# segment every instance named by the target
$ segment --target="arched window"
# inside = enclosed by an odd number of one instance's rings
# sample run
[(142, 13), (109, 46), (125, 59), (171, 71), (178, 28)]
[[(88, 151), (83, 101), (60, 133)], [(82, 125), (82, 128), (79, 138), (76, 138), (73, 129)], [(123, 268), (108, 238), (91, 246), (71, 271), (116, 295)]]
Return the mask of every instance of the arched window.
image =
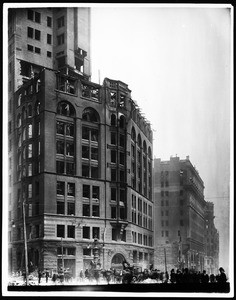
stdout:
[(146, 141), (144, 141), (143, 144), (143, 151), (146, 155), (147, 153), (147, 148)]
[(111, 126), (116, 126), (116, 116), (117, 115), (113, 114), (111, 116)]
[(140, 134), (138, 134), (138, 145), (141, 149), (142, 145), (142, 142)]
[(150, 146), (148, 149), (148, 156), (150, 160), (152, 157), (152, 152)]
[(68, 102), (63, 101), (59, 103), (57, 109), (57, 113), (64, 116), (70, 117), (74, 117), (75, 115), (75, 110), (73, 106)]
[(92, 108), (87, 108), (85, 109), (84, 110), (82, 115), (82, 119), (85, 121), (91, 122), (94, 123), (99, 123), (99, 116), (97, 112)]
[(124, 129), (125, 127), (125, 117), (122, 115), (120, 118), (120, 125), (119, 123), (120, 127), (120, 128)]
[(135, 143), (136, 139), (136, 133), (134, 127), (132, 127), (131, 134), (131, 138)]
[(82, 118), (83, 122), (82, 123), (82, 176), (92, 178), (99, 178), (99, 122), (100, 120), (98, 112), (92, 108), (87, 108), (83, 110)]

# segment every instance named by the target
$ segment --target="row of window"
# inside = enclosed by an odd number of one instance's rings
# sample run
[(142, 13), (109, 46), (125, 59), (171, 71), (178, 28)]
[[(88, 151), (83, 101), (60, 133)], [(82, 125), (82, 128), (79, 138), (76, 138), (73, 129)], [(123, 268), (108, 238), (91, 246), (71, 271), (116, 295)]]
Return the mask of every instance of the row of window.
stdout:
[[(41, 23), (41, 13), (38, 12), (31, 9), (28, 9), (27, 12), (27, 16), (28, 20), (30, 20), (37, 23)], [(60, 16), (62, 17), (57, 18), (57, 27), (60, 28), (64, 26), (65, 26), (65, 20), (64, 16)], [(52, 27), (52, 17), (49, 16), (48, 15), (46, 20), (47, 22), (47, 27)]]
[(138, 243), (140, 245), (148, 246), (152, 247), (153, 245), (153, 238), (154, 237), (143, 234), (132, 231), (132, 239), (133, 243)]
[[(167, 220), (161, 220), (161, 225), (162, 227), (167, 226), (169, 226), (169, 221)], [(179, 226), (184, 226), (184, 221), (182, 220), (180, 220), (179, 224), (181, 225)]]
[[(32, 46), (33, 45), (27, 44), (27, 50), (31, 52), (34, 52), (38, 54), (41, 54), (41, 48)], [(52, 57), (52, 53), (51, 51), (47, 51), (47, 57), (51, 58)]]

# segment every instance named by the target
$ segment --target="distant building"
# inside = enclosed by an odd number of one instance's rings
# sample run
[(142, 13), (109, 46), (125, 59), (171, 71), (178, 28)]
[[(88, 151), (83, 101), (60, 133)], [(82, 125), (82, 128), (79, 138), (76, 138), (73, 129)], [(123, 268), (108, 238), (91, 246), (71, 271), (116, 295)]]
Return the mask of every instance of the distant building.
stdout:
[(205, 215), (205, 254), (206, 252), (205, 261), (205, 270), (210, 274), (218, 274), (219, 266), (219, 233), (215, 226), (214, 221), (215, 216), (214, 215), (214, 204), (211, 202), (206, 202)]
[(88, 8), (36, 9), (13, 9), (9, 15), (9, 71), (9, 135), (9, 158), (11, 162), (9, 170), (9, 271), (23, 270), (25, 266), (24, 259), (24, 215), (26, 222), (26, 231), (29, 267), (33, 269), (37, 267), (57, 272), (61, 267), (69, 268), (74, 276), (78, 276), (81, 269), (90, 268), (94, 262), (104, 268), (121, 268), (124, 260), (143, 268), (153, 265), (153, 234), (152, 133), (150, 124), (140, 113), (138, 106), (132, 99), (128, 85), (118, 80), (105, 79), (102, 85), (90, 82), (90, 13)]
[(205, 212), (206, 202), (204, 199), (204, 184), (195, 167), (193, 166), (188, 157), (182, 161), (177, 157), (171, 157), (169, 161), (162, 161), (159, 159), (154, 159), (154, 216), (155, 220), (154, 237), (154, 248), (155, 250), (154, 259), (156, 267), (164, 269), (166, 265), (168, 271), (173, 268), (183, 268), (187, 267), (199, 271), (204, 270), (205, 247), (204, 243), (205, 235)]

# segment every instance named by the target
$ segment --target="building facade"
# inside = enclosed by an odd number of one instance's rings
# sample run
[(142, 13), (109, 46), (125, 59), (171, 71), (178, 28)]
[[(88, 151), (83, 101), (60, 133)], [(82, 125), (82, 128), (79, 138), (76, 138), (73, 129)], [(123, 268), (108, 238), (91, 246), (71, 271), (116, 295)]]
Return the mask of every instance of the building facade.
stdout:
[(205, 270), (206, 270), (208, 274), (217, 274), (219, 269), (219, 233), (215, 226), (214, 221), (215, 216), (214, 215), (214, 203), (206, 201), (205, 218), (205, 254), (206, 252), (205, 261)]
[[(57, 8), (53, 9), (39, 9), (13, 10), (9, 16), (9, 63), (11, 87), (9, 91), (9, 158), (11, 162), (9, 172), (9, 271), (23, 270), (25, 265), (25, 240), (27, 249), (29, 270), (40, 268), (56, 272), (62, 267), (70, 270), (74, 277), (78, 276), (81, 269), (88, 269), (95, 264), (100, 268), (121, 268), (124, 260), (143, 268), (153, 264), (153, 237), (152, 132), (150, 124), (140, 113), (138, 106), (132, 99), (128, 85), (120, 81), (105, 78), (102, 85), (90, 82), (90, 9)], [(38, 50), (41, 42), (45, 43), (45, 38), (49, 44)]]
[(188, 156), (185, 160), (180, 160), (179, 157), (171, 157), (169, 161), (161, 161), (159, 158), (154, 160), (154, 204), (155, 227), (154, 231), (155, 251), (155, 258), (154, 260), (158, 267), (163, 269), (167, 268), (168, 271), (173, 268), (186, 268), (193, 269), (200, 272), (204, 269), (205, 247), (205, 212), (206, 202), (204, 199), (204, 184), (197, 171), (190, 161)]

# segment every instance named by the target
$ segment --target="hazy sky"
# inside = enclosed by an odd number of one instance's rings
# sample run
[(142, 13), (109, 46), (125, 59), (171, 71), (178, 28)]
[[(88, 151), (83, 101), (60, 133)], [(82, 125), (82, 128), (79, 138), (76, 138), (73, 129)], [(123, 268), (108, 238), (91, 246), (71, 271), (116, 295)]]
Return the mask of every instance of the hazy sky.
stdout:
[(229, 211), (230, 153), (230, 134), (232, 111), (232, 76), (232, 64), (230, 51), (232, 50), (231, 13), (230, 9), (220, 6), (199, 7), (173, 7), (168, 4), (166, 8), (159, 6), (127, 6), (110, 7), (106, 6), (92, 8), (91, 20), (92, 24), (92, 81), (99, 82), (99, 69), (100, 71), (100, 84), (105, 77), (120, 80), (127, 83), (132, 92), (132, 99), (137, 101), (147, 119), (151, 122), (154, 133), (154, 157), (169, 160), (171, 155), (176, 155), (183, 159), (188, 155), (198, 171), (205, 184), (205, 199), (215, 204), (215, 224), (220, 233), (220, 264), (228, 271)]

